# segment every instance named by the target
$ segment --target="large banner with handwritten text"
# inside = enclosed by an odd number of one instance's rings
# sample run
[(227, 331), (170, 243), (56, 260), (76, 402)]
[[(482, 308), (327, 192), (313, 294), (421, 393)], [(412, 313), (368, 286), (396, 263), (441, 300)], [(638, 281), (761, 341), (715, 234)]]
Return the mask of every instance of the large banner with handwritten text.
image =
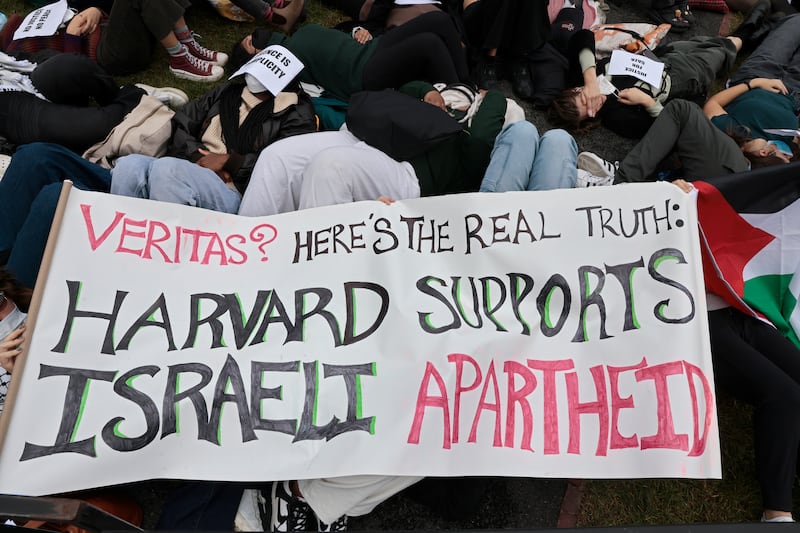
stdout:
[(0, 493), (41, 495), (154, 478), (254, 481), (374, 474), (391, 475), (571, 477), (720, 477), (720, 461), (712, 374), (694, 200), (670, 184), (649, 184), (552, 192), (460, 195), (383, 204), (376, 201), (329, 207), (264, 218), (246, 218), (186, 207), (73, 190), (69, 197), (23, 366), (14, 373), (0, 460)]

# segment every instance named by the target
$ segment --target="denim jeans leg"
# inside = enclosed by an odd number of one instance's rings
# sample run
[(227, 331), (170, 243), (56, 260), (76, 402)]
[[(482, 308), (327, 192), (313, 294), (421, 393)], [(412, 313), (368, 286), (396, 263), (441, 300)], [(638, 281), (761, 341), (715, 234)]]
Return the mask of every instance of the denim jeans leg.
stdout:
[(186, 160), (176, 158), (167, 157), (157, 159), (151, 163), (148, 177), (150, 193), (149, 199), (192, 206), (228, 213), (237, 214), (242, 195), (237, 190), (230, 187), (213, 171)]
[(548, 130), (543, 136), (539, 144), (538, 156), (534, 161), (527, 190), (548, 190), (562, 188), (575, 188), (577, 177), (577, 162), (578, 148), (575, 140), (567, 131), (560, 129)]
[(133, 154), (119, 158), (114, 168), (111, 172), (112, 177), (110, 193), (118, 195), (140, 198), (149, 198), (150, 196), (148, 177), (150, 170), (150, 166), (156, 159), (152, 157), (139, 154)]
[(528, 188), (531, 171), (539, 147), (539, 136), (538, 131), (534, 125), (527, 121), (520, 121), (505, 127), (496, 138), (489, 163), (480, 187), (480, 192), (497, 192), (522, 191)]
[[(110, 184), (110, 175), (109, 171), (82, 158), (77, 154), (60, 145), (45, 143), (32, 143), (18, 147), (0, 184), (0, 252), (11, 251), (18, 239), (18, 235), (32, 210), (33, 203), (44, 188), (55, 183), (59, 189), (64, 180), (71, 179), (75, 185), (88, 190), (107, 191)], [(49, 221), (46, 228), (49, 232)]]
[(7, 270), (14, 275), (21, 284), (27, 287), (33, 288), (36, 280), (57, 206), (62, 187), (62, 183), (53, 183), (42, 188), (31, 205), (30, 210), (17, 236), (19, 245), (13, 247), (6, 266)]

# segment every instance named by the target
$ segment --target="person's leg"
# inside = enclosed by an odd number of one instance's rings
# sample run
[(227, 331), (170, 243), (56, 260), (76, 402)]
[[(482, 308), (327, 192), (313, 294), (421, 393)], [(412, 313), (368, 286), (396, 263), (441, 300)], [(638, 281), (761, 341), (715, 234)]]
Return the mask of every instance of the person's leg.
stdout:
[(503, 128), (495, 140), (489, 163), (480, 186), (480, 192), (497, 192), (522, 191), (528, 188), (535, 158), (539, 149), (539, 134), (537, 128), (531, 123), (527, 121), (521, 121)]
[(361, 141), (347, 131), (336, 131), (304, 134), (290, 137), (271, 144), (262, 151), (254, 167), (251, 178), (240, 205), (239, 214), (245, 216), (264, 216), (297, 210), (300, 202), (300, 192), (305, 168), (314, 156), (325, 149), (338, 146), (351, 146)]
[(555, 129), (545, 132), (540, 141), (537, 155), (535, 159), (528, 186), (528, 190), (548, 190), (562, 188), (575, 188), (577, 178), (577, 164), (578, 148), (575, 140), (566, 130)]
[(727, 389), (736, 397), (754, 405), (754, 432), (756, 467), (765, 510), (790, 512), (792, 507), (792, 488), (796, 470), (798, 447), (800, 443), (800, 420), (796, 417), (800, 404), (800, 351), (772, 327), (732, 309), (724, 309), (709, 313), (709, 325), (716, 382)]
[(448, 84), (462, 81), (443, 43), (436, 35), (429, 33), (413, 35), (402, 42), (389, 47), (380, 47), (366, 63), (363, 73), (363, 87), (367, 90), (378, 90), (386, 88), (397, 88), (410, 81), (421, 80), (433, 83), (442, 82)]
[(39, 64), (30, 75), (31, 80), (39, 92), (52, 103), (79, 106), (87, 106), (91, 97), (98, 105), (103, 106), (110, 104), (117, 96), (119, 92), (119, 85), (96, 63), (85, 56), (65, 53), (56, 55)]
[[(449, 62), (455, 70), (457, 81), (467, 82), (469, 78), (466, 51), (462, 44), (462, 39), (451, 17), (444, 12), (439, 11), (423, 14), (413, 19), (400, 26), (393, 28), (382, 36), (376, 54), (385, 48), (389, 48), (403, 43), (417, 35), (424, 34), (435, 34), (444, 46)], [(441, 51), (435, 53), (445, 55)]]
[(128, 74), (143, 70), (149, 65), (156, 41), (160, 42), (172, 35), (176, 25), (186, 9), (191, 3), (187, 0), (115, 0), (106, 26), (102, 34), (97, 53), (98, 63), (108, 72), (114, 74)]
[(0, 135), (12, 143), (20, 145), (35, 142), (48, 142), (60, 144), (77, 152), (82, 153), (93, 144), (105, 138), (110, 131), (138, 104), (144, 91), (136, 87), (122, 87), (114, 101), (108, 105), (100, 107), (80, 107), (56, 104), (41, 99), (29, 93), (15, 92), (0, 93)]
[(786, 18), (775, 28), (768, 33), (764, 40), (745, 60), (736, 72), (731, 75), (730, 80), (731, 84), (736, 84), (760, 77), (775, 79), (782, 79), (790, 91), (800, 90), (800, 53), (798, 49), (800, 45), (800, 14), (795, 14)]
[[(62, 146), (45, 143), (32, 143), (18, 148), (0, 184), (0, 256), (9, 255), (9, 263), (20, 277), (33, 284), (50, 228), (62, 181), (70, 178), (78, 187), (89, 190), (107, 191), (110, 184), (110, 175), (109, 171), (84, 159)], [(46, 188), (49, 193), (43, 194)]]
[(303, 480), (297, 480), (298, 488), (303, 497), (320, 520), (327, 524), (334, 522), (342, 516), (361, 516), (367, 514), (385, 500), (422, 479), (421, 477), (407, 476), (377, 476), (361, 475), (330, 478)]
[(689, 99), (706, 95), (707, 91), (718, 75), (728, 72), (734, 64), (738, 51), (731, 39), (715, 37), (696, 37), (687, 41), (679, 41), (672, 43), (673, 51), (668, 53), (662, 58), (668, 66), (672, 84), (670, 92), (670, 98), (685, 98)]
[(688, 179), (707, 178), (747, 169), (747, 162), (735, 142), (707, 119), (699, 106), (685, 100), (671, 100), (665, 105), (664, 109), (645, 135), (621, 162), (615, 177), (615, 183), (626, 182), (653, 181), (656, 168), (662, 160), (674, 150), (677, 151)]
[(153, 158), (135, 154), (119, 158), (112, 172), (111, 193), (203, 208), (228, 213), (237, 213), (241, 199), (237, 190), (231, 188), (213, 171), (186, 160), (171, 157)]
[(365, 200), (375, 200), (382, 195), (397, 200), (420, 197), (420, 186), (412, 166), (406, 162), (398, 162), (379, 150), (359, 141), (357, 145), (334, 147), (321, 151), (311, 159), (303, 174), (298, 209), (304, 209), (328, 205), (333, 205)]

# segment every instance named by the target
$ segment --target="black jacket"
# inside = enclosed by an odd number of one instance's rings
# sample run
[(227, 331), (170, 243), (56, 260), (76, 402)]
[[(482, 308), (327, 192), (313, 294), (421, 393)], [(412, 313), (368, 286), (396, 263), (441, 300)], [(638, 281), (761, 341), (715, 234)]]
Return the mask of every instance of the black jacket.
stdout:
[[(316, 131), (316, 119), (313, 105), (309, 96), (301, 90), (298, 93), (298, 103), (271, 115), (271, 118), (263, 123), (261, 135), (250, 151), (243, 154), (237, 153), (226, 143), (230, 157), (224, 169), (229, 172), (233, 178), (233, 183), (240, 192), (244, 193), (257, 158), (262, 149), (275, 141), (292, 136)], [(222, 93), (231, 83), (231, 81), (206, 93), (203, 97), (191, 101), (174, 115), (173, 120), (173, 135), (166, 155), (190, 160), (196, 162), (201, 156), (198, 149), (206, 149), (201, 140), (213, 117), (220, 114)]]

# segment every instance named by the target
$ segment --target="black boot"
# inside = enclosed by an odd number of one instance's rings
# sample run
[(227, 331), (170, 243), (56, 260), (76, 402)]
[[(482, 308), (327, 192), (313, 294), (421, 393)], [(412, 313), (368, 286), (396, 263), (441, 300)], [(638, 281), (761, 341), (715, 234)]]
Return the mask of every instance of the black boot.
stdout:
[(743, 43), (742, 51), (752, 51), (763, 38), (772, 26), (769, 22), (772, 9), (770, 0), (760, 0), (753, 8), (742, 22), (731, 35), (742, 39)]
[(524, 60), (519, 60), (512, 63), (510, 72), (513, 92), (518, 98), (528, 100), (533, 98), (534, 94), (534, 88), (531, 73), (528, 62)]
[(487, 56), (480, 61), (477, 68), (477, 84), (480, 89), (499, 89), (499, 80), (497, 70), (497, 62), (496, 57), (491, 56)]

